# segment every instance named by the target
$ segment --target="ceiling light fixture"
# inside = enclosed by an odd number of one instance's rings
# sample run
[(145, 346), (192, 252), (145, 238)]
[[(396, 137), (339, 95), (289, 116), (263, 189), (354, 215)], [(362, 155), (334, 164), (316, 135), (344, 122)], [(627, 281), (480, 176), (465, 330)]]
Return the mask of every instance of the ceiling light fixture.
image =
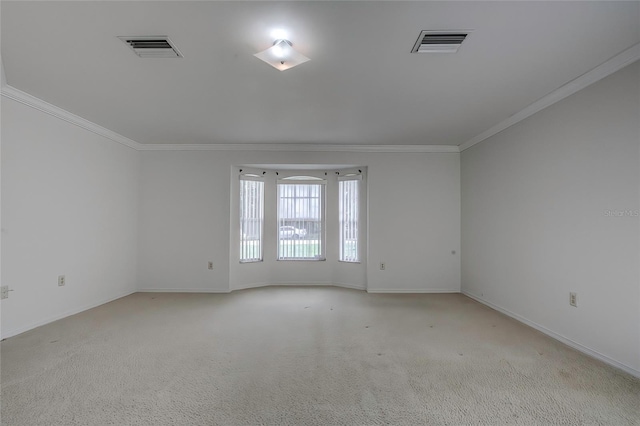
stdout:
[(289, 35), (287, 31), (281, 28), (276, 28), (270, 32), (270, 36), (275, 40), (284, 39), (288, 39)]
[(273, 46), (261, 52), (254, 54), (254, 56), (281, 71), (286, 70), (310, 60), (311, 59), (299, 53), (292, 48), (292, 44), (289, 40), (283, 39), (276, 39), (273, 44)]

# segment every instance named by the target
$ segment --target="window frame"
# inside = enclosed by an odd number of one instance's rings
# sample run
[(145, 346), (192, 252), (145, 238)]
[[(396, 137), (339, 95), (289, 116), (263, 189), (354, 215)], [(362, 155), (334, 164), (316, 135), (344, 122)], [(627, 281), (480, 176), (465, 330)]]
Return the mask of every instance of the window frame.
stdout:
[[(239, 175), (239, 195), (238, 206), (239, 210), (238, 214), (239, 220), (239, 263), (255, 263), (264, 261), (264, 236), (265, 214), (265, 182), (262, 176), (254, 174), (247, 173)], [(258, 253), (258, 257), (242, 257), (247, 253), (245, 243), (249, 241), (246, 237), (246, 231), (244, 224), (247, 218), (243, 218), (243, 203), (244, 197), (242, 192), (246, 190), (242, 182), (256, 182), (260, 184), (258, 214), (259, 224)]]
[[(309, 175), (294, 175), (296, 176), (284, 177), (276, 180), (276, 261), (326, 261), (326, 214), (327, 180)], [(320, 189), (319, 202), (320, 225), (319, 242), (319, 255), (315, 257), (281, 257), (281, 241), (283, 241), (280, 237), (280, 227), (289, 225), (282, 225), (281, 208), (281, 185), (318, 185)]]
[[(338, 179), (338, 244), (339, 248), (338, 253), (338, 261), (346, 263), (361, 263), (361, 240), (360, 236), (361, 220), (361, 202), (362, 180), (362, 174), (349, 174), (351, 175), (339, 176)], [(356, 182), (356, 190), (357, 190), (355, 202), (356, 216), (355, 215), (356, 228), (355, 243), (356, 245), (355, 250), (356, 254), (355, 259), (348, 259), (344, 257), (344, 240), (343, 240), (345, 232), (343, 226), (344, 221), (342, 211), (343, 195), (342, 193), (342, 182)]]

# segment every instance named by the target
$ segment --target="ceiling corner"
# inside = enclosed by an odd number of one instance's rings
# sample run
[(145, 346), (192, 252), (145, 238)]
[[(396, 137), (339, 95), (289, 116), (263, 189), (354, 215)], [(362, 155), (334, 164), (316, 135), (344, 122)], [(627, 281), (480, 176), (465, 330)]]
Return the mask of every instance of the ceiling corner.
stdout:
[(640, 42), (614, 56), (608, 60), (585, 73), (559, 87), (533, 103), (490, 128), (458, 146), (461, 152), (487, 139), (550, 106), (591, 85), (633, 63), (640, 60)]

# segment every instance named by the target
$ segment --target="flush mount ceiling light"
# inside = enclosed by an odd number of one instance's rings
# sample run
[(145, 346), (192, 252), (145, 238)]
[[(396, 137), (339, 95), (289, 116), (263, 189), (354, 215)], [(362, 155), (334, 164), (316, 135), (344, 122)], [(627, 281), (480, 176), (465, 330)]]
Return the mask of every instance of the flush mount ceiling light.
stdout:
[(278, 39), (274, 41), (273, 46), (261, 52), (254, 54), (254, 56), (281, 71), (286, 70), (310, 60), (311, 59), (297, 52), (292, 48), (292, 44), (289, 40), (283, 39)]

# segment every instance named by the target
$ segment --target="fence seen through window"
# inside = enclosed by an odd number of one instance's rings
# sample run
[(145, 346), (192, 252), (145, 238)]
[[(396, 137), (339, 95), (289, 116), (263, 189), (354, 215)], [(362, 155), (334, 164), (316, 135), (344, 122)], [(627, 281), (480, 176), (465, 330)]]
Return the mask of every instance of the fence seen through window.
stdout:
[(324, 260), (324, 183), (305, 183), (281, 183), (278, 183), (278, 260)]

